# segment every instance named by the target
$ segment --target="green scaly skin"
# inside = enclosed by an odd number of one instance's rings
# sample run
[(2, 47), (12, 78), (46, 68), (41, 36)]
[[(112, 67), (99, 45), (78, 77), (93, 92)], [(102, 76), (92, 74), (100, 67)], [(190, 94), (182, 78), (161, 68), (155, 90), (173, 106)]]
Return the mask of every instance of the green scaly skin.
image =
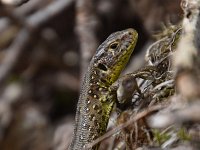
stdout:
[[(116, 32), (112, 34), (100, 45), (92, 59), (89, 66), (84, 78), (79, 99), (77, 106), (75, 121), (74, 135), (71, 143), (68, 150), (79, 150), (84, 149), (85, 145), (91, 142), (96, 139), (102, 135), (106, 132), (107, 126), (109, 119), (113, 106), (117, 100), (116, 93), (111, 90), (111, 86), (118, 78), (121, 72), (126, 65), (133, 51), (137, 41), (138, 36), (137, 32), (133, 29), (127, 29), (125, 30)], [(99, 144), (89, 149), (94, 150), (98, 149)]]

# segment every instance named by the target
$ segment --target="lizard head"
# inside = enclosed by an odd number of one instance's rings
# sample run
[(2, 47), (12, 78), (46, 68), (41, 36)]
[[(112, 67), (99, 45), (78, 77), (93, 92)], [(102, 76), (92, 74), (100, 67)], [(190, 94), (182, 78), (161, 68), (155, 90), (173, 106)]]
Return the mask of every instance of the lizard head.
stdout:
[(126, 65), (133, 51), (137, 41), (138, 36), (137, 32), (133, 29), (128, 29), (120, 31), (119, 31), (112, 34), (99, 46), (94, 57), (93, 58), (93, 62), (94, 66), (96, 69), (100, 80), (108, 84), (111, 84), (116, 81), (122, 71)]

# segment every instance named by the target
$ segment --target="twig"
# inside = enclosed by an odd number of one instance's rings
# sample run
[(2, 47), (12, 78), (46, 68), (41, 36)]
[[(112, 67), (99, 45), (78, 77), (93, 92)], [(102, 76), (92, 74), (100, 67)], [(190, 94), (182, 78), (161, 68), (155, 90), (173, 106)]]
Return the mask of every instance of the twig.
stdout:
[(58, 0), (54, 1), (49, 5), (45, 8), (32, 15), (26, 20), (27, 24), (31, 26), (32, 27), (38, 28), (41, 25), (49, 21), (49, 20), (57, 15), (64, 10), (65, 10), (75, 2), (74, 0)]
[(18, 60), (19, 57), (26, 48), (30, 41), (31, 37), (35, 31), (39, 31), (40, 30), (40, 26), (47, 22), (49, 19), (55, 17), (58, 13), (72, 5), (71, 4), (75, 1), (73, 0), (67, 0), (69, 1), (63, 0), (59, 0), (50, 4), (49, 6), (33, 15), (28, 18), (29, 19), (24, 20), (10, 11), (9, 10), (5, 10), (5, 14), (13, 21), (18, 24), (22, 25), (25, 28), (20, 31), (10, 47), (6, 50), (8, 52), (7, 53), (0, 66), (0, 84), (4, 81), (9, 73), (15, 65)]
[(9, 73), (15, 65), (20, 55), (24, 49), (25, 49), (29, 42), (31, 37), (30, 34), (31, 33), (26, 30), (28, 29), (22, 29), (10, 47), (6, 50), (7, 52), (6, 56), (1, 63), (0, 68), (0, 85), (3, 82)]
[(13, 1), (7, 0), (2, 0), (2, 4), (3, 3), (7, 5), (18, 6), (23, 5), (23, 4), (28, 2), (30, 0), (11, 0)]
[(97, 47), (97, 38), (95, 34), (96, 34), (97, 23), (98, 23), (97, 17), (95, 14), (93, 1), (89, 0), (78, 0), (76, 4), (77, 13), (76, 18), (76, 22), (77, 22), (76, 26), (76, 30), (78, 37), (80, 41), (80, 45), (81, 59), (81, 73), (83, 74), (87, 68), (87, 67), (92, 56)]
[(155, 111), (157, 111), (166, 107), (167, 106), (160, 105), (156, 105), (154, 106), (153, 106), (139, 113), (131, 119), (123, 124), (118, 125), (118, 126), (113, 129), (109, 131), (105, 134), (95, 140), (91, 143), (87, 144), (85, 147), (85, 149), (88, 149), (99, 143), (101, 141), (109, 137), (118, 132), (122, 129), (133, 123), (142, 118), (150, 114)]
[(172, 86), (173, 86), (174, 82), (174, 80), (172, 79), (167, 81), (166, 81), (159, 84), (155, 87), (154, 88), (153, 90), (156, 90), (162, 88), (162, 87), (167, 85)]

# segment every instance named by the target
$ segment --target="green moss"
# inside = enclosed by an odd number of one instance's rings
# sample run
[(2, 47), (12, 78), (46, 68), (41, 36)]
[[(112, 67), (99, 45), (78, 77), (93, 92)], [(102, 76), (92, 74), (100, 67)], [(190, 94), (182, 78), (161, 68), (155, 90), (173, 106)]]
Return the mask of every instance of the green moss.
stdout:
[(170, 138), (170, 135), (166, 134), (168, 133), (163, 133), (157, 129), (154, 129), (153, 132), (154, 139), (155, 141), (159, 146), (165, 142)]
[(178, 132), (177, 134), (180, 139), (186, 141), (192, 140), (191, 139), (191, 138), (187, 131), (185, 130), (187, 129), (181, 128)]

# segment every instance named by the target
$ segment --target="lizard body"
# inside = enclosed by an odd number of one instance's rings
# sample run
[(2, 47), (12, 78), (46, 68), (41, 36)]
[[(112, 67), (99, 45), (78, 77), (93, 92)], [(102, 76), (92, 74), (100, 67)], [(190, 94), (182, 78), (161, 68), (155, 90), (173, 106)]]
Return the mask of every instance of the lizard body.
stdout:
[[(75, 125), (73, 138), (68, 150), (79, 150), (84, 149), (85, 145), (91, 142), (99, 137), (105, 133), (111, 112), (117, 98), (115, 91), (113, 92), (111, 87), (113, 83), (117, 80), (121, 72), (126, 65), (133, 51), (137, 41), (138, 33), (133, 29), (128, 29), (116, 32), (110, 35), (98, 48), (96, 52), (91, 61), (83, 80), (80, 95), (77, 106), (75, 121)], [(91, 148), (93, 150), (98, 149), (99, 145), (97, 145)]]

